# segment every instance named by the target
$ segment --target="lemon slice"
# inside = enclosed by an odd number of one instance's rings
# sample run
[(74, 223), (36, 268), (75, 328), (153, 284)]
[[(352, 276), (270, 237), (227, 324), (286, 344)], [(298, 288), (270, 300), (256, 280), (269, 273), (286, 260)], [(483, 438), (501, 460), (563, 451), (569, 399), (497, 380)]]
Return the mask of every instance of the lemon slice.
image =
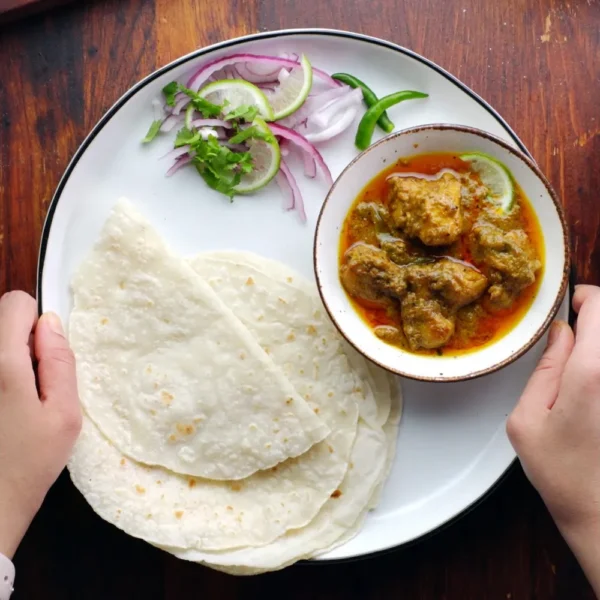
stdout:
[(471, 167), (479, 176), (482, 182), (488, 189), (489, 194), (488, 199), (497, 204), (501, 212), (509, 212), (513, 206), (515, 194), (513, 180), (510, 171), (501, 163), (495, 159), (483, 153), (468, 153), (460, 156), (461, 160), (470, 163)]
[(246, 81), (232, 79), (234, 80), (222, 80), (211, 83), (200, 90), (199, 95), (209, 101), (215, 104), (222, 105), (227, 101), (227, 112), (232, 111), (244, 105), (252, 106), (256, 107), (260, 116), (266, 120), (274, 120), (274, 113), (269, 101), (263, 92), (256, 86)]
[(274, 93), (270, 95), (269, 100), (274, 112), (274, 120), (279, 120), (295, 112), (305, 101), (312, 87), (313, 75), (312, 67), (306, 56), (302, 55), (300, 62), (300, 66), (293, 68)]
[(251, 193), (266, 186), (275, 176), (279, 170), (280, 166), (281, 157), (279, 145), (275, 137), (268, 126), (263, 119), (257, 117), (251, 124), (267, 136), (267, 140), (253, 138), (246, 141), (253, 160), (253, 169), (249, 174), (244, 174), (240, 183), (235, 188), (236, 192), (242, 194)]

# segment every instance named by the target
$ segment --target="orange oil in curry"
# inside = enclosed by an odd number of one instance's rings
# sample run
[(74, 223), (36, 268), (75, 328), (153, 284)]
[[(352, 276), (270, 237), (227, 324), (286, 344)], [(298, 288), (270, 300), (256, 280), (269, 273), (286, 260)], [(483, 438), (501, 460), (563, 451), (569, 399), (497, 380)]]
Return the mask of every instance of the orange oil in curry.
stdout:
[[(523, 291), (510, 309), (489, 314), (479, 319), (475, 334), (465, 344), (455, 336), (442, 348), (432, 350), (422, 349), (410, 352), (418, 354), (436, 356), (456, 356), (480, 349), (497, 341), (509, 332), (526, 314), (537, 294), (545, 266), (545, 251), (542, 231), (532, 206), (517, 182), (513, 180), (515, 188), (515, 202), (520, 204), (522, 225), (536, 250), (542, 266), (535, 283)], [(443, 169), (451, 169), (460, 173), (468, 172), (470, 166), (453, 153), (429, 153), (402, 158), (382, 171), (367, 184), (357, 197), (347, 215), (340, 240), (339, 264), (347, 249), (359, 240), (353, 239), (348, 226), (348, 218), (358, 203), (365, 202), (374, 202), (387, 206), (389, 187), (387, 178), (395, 173), (419, 173), (427, 175), (434, 175)], [(372, 329), (380, 325), (398, 326), (397, 321), (390, 317), (386, 308), (365, 304), (350, 298), (352, 304), (357, 312)], [(464, 253), (461, 260), (472, 262), (465, 243), (463, 245)]]

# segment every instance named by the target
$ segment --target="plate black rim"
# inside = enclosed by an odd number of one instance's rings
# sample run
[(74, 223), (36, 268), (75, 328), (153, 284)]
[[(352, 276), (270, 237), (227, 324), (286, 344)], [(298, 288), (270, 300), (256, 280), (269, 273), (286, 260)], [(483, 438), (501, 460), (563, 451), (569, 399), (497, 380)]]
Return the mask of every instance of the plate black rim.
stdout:
[[(38, 260), (36, 289), (39, 314), (43, 313), (42, 282), (46, 255), (53, 218), (61, 196), (68, 181), (79, 161), (98, 134), (127, 101), (147, 85), (172, 69), (217, 50), (231, 48), (242, 43), (298, 35), (316, 35), (349, 39), (368, 43), (398, 52), (413, 59), (436, 72), (452, 83), (486, 110), (503, 128), (522, 152), (534, 160), (532, 155), (505, 119), (485, 100), (453, 75), (432, 61), (411, 50), (389, 41), (360, 33), (324, 28), (300, 28), (258, 33), (231, 39), (199, 49), (175, 60), (154, 71), (134, 85), (117, 100), (100, 119), (85, 138), (73, 156), (61, 178), (50, 202), (42, 230)], [(433, 529), (405, 542), (379, 550), (344, 558), (323, 558), (312, 561), (303, 561), (304, 565), (333, 564), (371, 558), (426, 540), (450, 526), (476, 508), (500, 486), (514, 466), (516, 458), (507, 467), (490, 487), (461, 511)]]

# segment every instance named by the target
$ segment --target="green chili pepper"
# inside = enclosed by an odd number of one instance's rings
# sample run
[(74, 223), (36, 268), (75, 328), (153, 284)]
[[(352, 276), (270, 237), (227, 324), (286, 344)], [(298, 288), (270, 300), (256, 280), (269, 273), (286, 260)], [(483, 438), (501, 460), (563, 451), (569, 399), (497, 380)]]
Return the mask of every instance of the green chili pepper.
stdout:
[(400, 91), (384, 97), (368, 109), (361, 120), (359, 124), (355, 140), (355, 144), (359, 150), (364, 150), (370, 145), (376, 124), (381, 115), (389, 108), (405, 100), (424, 98), (428, 97), (428, 94), (415, 91)]
[[(361, 88), (364, 101), (368, 108), (369, 108), (376, 104), (379, 100), (377, 96), (367, 85), (357, 78), (347, 73), (336, 73), (331, 77), (355, 89), (357, 88)], [(387, 133), (390, 133), (394, 130), (395, 126), (388, 116), (385, 110), (377, 122), (381, 129)]]

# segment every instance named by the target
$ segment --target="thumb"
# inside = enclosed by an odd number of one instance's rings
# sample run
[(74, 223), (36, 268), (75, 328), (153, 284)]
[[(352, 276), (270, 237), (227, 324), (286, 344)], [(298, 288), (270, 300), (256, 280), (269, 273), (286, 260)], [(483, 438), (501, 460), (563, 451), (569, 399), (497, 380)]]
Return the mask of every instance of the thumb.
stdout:
[(574, 335), (568, 324), (562, 321), (557, 321), (552, 324), (549, 334), (547, 347), (525, 389), (517, 406), (517, 410), (522, 410), (528, 413), (534, 413), (544, 409), (548, 410), (552, 408), (558, 395), (564, 369), (574, 347)]
[(75, 357), (69, 346), (59, 317), (54, 313), (44, 313), (39, 320), (35, 329), (35, 352), (38, 363), (38, 376), (40, 391), (40, 397), (45, 406), (53, 410), (58, 410), (68, 415), (78, 416), (80, 411), (75, 368)]

